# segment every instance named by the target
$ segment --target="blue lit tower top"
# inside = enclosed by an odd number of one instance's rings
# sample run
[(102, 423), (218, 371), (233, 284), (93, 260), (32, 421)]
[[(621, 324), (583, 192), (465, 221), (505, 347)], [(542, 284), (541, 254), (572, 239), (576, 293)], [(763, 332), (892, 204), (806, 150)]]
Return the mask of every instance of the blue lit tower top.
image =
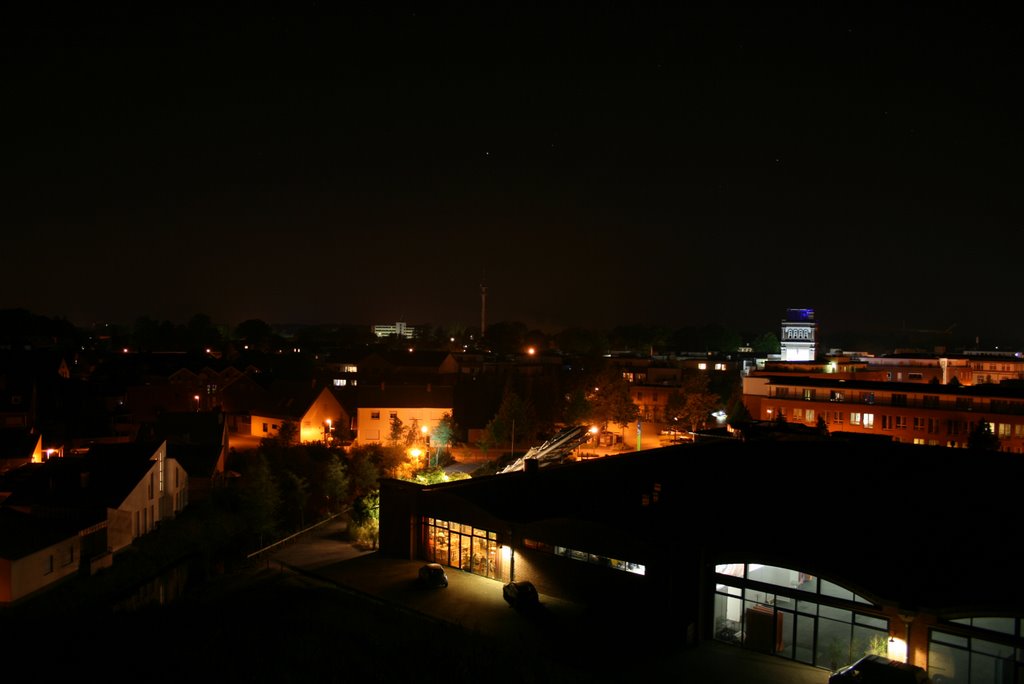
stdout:
[(781, 356), (783, 361), (814, 361), (816, 357), (816, 325), (813, 309), (802, 309), (792, 308), (786, 310), (786, 316), (781, 325)]

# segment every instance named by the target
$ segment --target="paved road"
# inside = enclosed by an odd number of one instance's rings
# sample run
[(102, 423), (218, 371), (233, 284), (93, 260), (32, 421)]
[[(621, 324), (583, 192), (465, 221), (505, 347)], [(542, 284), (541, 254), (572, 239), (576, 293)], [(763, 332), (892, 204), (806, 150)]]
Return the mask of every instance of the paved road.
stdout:
[(575, 650), (577, 656), (591, 663), (599, 660), (611, 679), (647, 677), (710, 684), (742, 682), (772, 684), (826, 684), (829, 674), (823, 670), (711, 641), (692, 647), (668, 643), (650, 649), (648, 640), (631, 642), (628, 635), (636, 633), (629, 624), (609, 624), (580, 605), (542, 595), (543, 612), (532, 616), (519, 614), (503, 601), (500, 582), (448, 568), (449, 588), (425, 591), (414, 586), (415, 573), (422, 562), (388, 558), (357, 547), (346, 540), (344, 523), (332, 522), (266, 555), (268, 564), (334, 585), (403, 610), (409, 610), (521, 646), (525, 653)]

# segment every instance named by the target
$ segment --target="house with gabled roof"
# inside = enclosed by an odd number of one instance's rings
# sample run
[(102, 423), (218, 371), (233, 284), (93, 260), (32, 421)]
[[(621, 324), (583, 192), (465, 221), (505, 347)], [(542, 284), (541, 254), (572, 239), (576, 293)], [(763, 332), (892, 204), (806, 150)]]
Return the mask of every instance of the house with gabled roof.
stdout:
[(329, 387), (312, 384), (278, 384), (271, 388), (271, 399), (261, 408), (251, 412), (251, 435), (262, 438), (275, 438), (285, 423), (290, 423), (298, 427), (298, 438), (301, 443), (321, 442), (333, 438), (334, 433), (343, 428), (347, 431), (351, 423), (350, 417), (342, 404)]
[(218, 411), (163, 413), (143, 429), (146, 440), (153, 441), (167, 441), (168, 456), (176, 461), (187, 471), (189, 484), (188, 502), (196, 502), (206, 499), (214, 488), (225, 484), (225, 474), (229, 443), (226, 415)]
[(115, 553), (129, 546), (137, 538), (154, 530), (161, 520), (172, 518), (188, 504), (188, 474), (174, 458), (167, 458), (167, 441), (120, 444), (100, 444), (92, 446), (86, 454), (53, 459), (41, 464), (15, 486), (4, 502), (6, 508), (54, 519), (63, 519), (83, 530), (90, 530), (89, 552), (93, 557)]

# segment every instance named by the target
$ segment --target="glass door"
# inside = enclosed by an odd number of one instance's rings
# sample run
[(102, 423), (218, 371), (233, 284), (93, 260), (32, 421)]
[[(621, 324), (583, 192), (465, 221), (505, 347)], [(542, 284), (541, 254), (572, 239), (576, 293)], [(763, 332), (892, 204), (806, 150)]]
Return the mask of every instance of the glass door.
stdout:
[(776, 623), (779, 632), (775, 638), (775, 644), (776, 648), (773, 654), (793, 660), (794, 654), (795, 629), (796, 627), (795, 615), (792, 611), (776, 608), (778, 617)]
[(814, 658), (815, 648), (814, 644), (816, 627), (816, 617), (802, 614), (797, 614), (796, 619), (793, 658), (797, 661), (808, 664), (814, 664)]

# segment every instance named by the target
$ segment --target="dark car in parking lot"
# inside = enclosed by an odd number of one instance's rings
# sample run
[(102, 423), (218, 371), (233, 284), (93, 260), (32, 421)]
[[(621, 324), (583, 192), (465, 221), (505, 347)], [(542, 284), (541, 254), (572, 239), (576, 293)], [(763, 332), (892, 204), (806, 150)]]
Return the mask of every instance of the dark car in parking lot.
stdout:
[(528, 609), (534, 607), (539, 606), (539, 595), (534, 585), (530, 581), (512, 581), (503, 586), (503, 598), (510, 606), (520, 609)]
[(829, 684), (843, 684), (849, 682), (856, 682), (860, 684), (929, 684), (929, 679), (927, 673), (923, 668), (877, 655), (867, 655), (862, 658), (832, 674), (828, 680)]
[(429, 563), (420, 567), (418, 572), (417, 583), (421, 586), (427, 588), (435, 588), (437, 587), (444, 588), (448, 587), (448, 579), (444, 567), (437, 563)]

